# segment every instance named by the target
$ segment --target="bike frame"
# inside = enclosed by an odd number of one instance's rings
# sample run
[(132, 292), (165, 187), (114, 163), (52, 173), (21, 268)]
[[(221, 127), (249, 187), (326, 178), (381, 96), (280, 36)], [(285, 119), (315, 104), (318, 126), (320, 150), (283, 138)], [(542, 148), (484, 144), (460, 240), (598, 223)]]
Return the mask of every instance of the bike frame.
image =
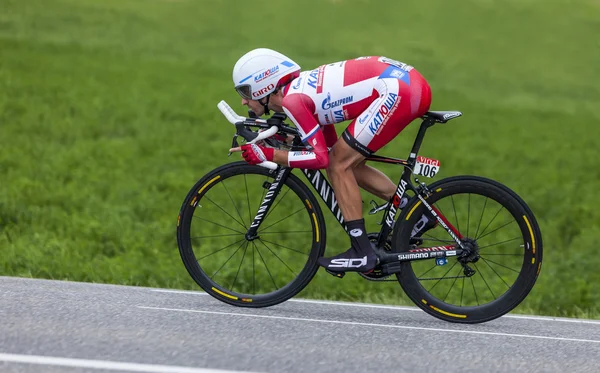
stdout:
[[(426, 198), (430, 193), (424, 183), (414, 186), (410, 179), (413, 170), (416, 164), (416, 159), (427, 129), (437, 123), (434, 119), (427, 117), (422, 122), (409, 156), (407, 160), (374, 155), (367, 157), (367, 161), (388, 163), (402, 165), (404, 169), (397, 185), (396, 192), (385, 208), (381, 223), (382, 227), (379, 233), (376, 246), (380, 248), (384, 246), (387, 239), (392, 232), (401, 200), (408, 190), (412, 191), (429, 212), (454, 240), (457, 245), (451, 245), (410, 249), (408, 252), (399, 252), (391, 254), (384, 254), (380, 259), (382, 264), (393, 262), (398, 262), (457, 256), (461, 256), (466, 249), (462, 242), (463, 237), (460, 233), (443, 215), (438, 209), (428, 204)], [(333, 188), (321, 170), (301, 169), (304, 175), (341, 226), (346, 230), (343, 217), (334, 193)], [(257, 232), (262, 220), (267, 214), (273, 202), (283, 186), (285, 180), (291, 172), (293, 168), (285, 167), (279, 167), (275, 172), (275, 180), (271, 184), (246, 235), (247, 240), (257, 238)], [(414, 205), (413, 210), (419, 205)]]

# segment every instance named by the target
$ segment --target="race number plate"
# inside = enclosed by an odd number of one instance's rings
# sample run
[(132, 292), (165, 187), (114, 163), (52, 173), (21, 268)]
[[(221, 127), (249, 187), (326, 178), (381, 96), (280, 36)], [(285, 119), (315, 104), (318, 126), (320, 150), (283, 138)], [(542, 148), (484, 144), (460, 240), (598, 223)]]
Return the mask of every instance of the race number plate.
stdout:
[(417, 160), (416, 165), (414, 170), (414, 174), (421, 175), (427, 177), (432, 178), (439, 172), (440, 166), (440, 161), (433, 159), (420, 156), (417, 156)]

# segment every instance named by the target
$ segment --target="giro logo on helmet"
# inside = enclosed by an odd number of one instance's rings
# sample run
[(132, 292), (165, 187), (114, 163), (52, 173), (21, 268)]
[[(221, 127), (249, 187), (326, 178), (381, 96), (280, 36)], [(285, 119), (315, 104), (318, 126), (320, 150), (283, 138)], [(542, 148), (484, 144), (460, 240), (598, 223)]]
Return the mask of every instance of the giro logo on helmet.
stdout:
[(275, 88), (275, 85), (273, 84), (269, 84), (269, 85), (255, 92), (252, 92), (252, 96), (255, 97), (260, 97), (260, 96), (269, 92)]

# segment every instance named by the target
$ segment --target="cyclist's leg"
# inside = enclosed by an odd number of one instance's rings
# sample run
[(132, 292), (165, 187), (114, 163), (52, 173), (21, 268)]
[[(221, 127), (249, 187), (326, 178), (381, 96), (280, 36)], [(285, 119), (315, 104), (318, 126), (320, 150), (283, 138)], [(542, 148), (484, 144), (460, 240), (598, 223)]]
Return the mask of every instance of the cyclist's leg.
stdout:
[(351, 243), (351, 248), (342, 253), (330, 258), (319, 258), (319, 263), (330, 271), (337, 272), (356, 271), (365, 272), (373, 269), (376, 265), (377, 257), (371, 246), (362, 216), (362, 200), (357, 182), (353, 170), (356, 166), (364, 162), (365, 157), (356, 151), (343, 141), (337, 141), (329, 154), (329, 164), (327, 172), (344, 219)]
[[(407, 71), (390, 67), (389, 70), (396, 70), (395, 75), (407, 74), (398, 80), (398, 100), (410, 103), (410, 107), (406, 106), (400, 106), (391, 114), (387, 113), (388, 117), (382, 118), (374, 118), (373, 122), (369, 123), (371, 107), (358, 118), (359, 122), (354, 124), (353, 128), (348, 128), (360, 137), (361, 143), (371, 150), (376, 151), (393, 139), (413, 120), (424, 114), (429, 108), (431, 100), (431, 95), (429, 86), (422, 76), (414, 69)], [(397, 185), (384, 174), (378, 170), (363, 163), (363, 164), (355, 169), (355, 175), (360, 187), (388, 202), (396, 191)], [(395, 88), (395, 84), (385, 77), (380, 85), (381, 93)], [(404, 197), (398, 207), (403, 208), (408, 201), (408, 197)], [(425, 226), (429, 221), (425, 217), (418, 226)], [(381, 74), (385, 76), (393, 75), (388, 71)], [(388, 107), (384, 105), (381, 117)], [(374, 132), (370, 126), (378, 127)], [(393, 95), (388, 102), (393, 101)], [(385, 119), (389, 122), (383, 123)]]
[[(428, 111), (431, 103), (431, 92), (428, 84), (418, 71), (413, 68), (402, 69), (391, 65), (380, 77), (375, 86), (379, 96), (359, 117), (352, 121), (342, 136), (346, 142), (356, 150), (367, 156), (379, 150), (397, 136), (408, 124)], [(383, 177), (368, 169), (359, 166), (355, 171), (356, 178), (364, 189), (389, 201), (398, 186), (383, 174)], [(417, 225), (423, 229), (414, 232), (417, 236), (432, 227), (433, 219), (423, 218)], [(397, 208), (402, 208), (407, 201), (404, 197)]]
[(370, 193), (386, 201), (390, 200), (394, 194), (397, 186), (389, 177), (379, 170), (364, 163), (367, 161), (362, 161), (354, 170), (354, 175), (359, 186)]
[(349, 232), (352, 246), (349, 250), (332, 258), (320, 258), (319, 263), (332, 271), (367, 271), (373, 268), (372, 258), (374, 254), (367, 236), (362, 215), (362, 203), (354, 168), (361, 165), (365, 158), (384, 146), (396, 136), (413, 120), (427, 111), (431, 101), (429, 86), (415, 69), (408, 71), (391, 66), (378, 79), (374, 88), (380, 95), (374, 100), (364, 113), (352, 121), (342, 136), (344, 141), (338, 141), (332, 149), (328, 171), (333, 186)]

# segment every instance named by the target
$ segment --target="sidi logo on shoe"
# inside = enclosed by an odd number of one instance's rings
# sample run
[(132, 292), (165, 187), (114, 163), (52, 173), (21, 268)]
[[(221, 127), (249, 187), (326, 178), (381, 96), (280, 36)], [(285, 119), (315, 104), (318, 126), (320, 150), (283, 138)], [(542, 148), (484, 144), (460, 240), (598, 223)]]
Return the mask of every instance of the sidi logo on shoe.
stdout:
[(350, 235), (354, 237), (358, 237), (362, 235), (363, 231), (362, 230), (357, 228), (358, 229), (353, 229), (350, 231)]
[(362, 257), (364, 258), (337, 259), (332, 259), (330, 264), (327, 266), (330, 268), (358, 268), (362, 266), (366, 266), (367, 264), (367, 256)]
[(423, 230), (429, 221), (429, 219), (423, 214), (418, 222), (415, 224), (411, 233), (411, 237), (413, 237), (419, 235)]

